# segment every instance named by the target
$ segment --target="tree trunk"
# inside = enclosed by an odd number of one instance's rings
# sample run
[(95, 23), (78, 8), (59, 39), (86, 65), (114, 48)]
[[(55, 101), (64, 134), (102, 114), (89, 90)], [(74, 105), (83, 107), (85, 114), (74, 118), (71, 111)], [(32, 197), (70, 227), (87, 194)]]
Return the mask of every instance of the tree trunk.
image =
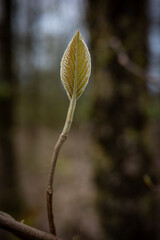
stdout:
[(146, 13), (147, 11), (147, 1), (123, 0), (125, 1), (118, 0), (114, 1), (110, 0), (104, 0), (94, 1), (88, 0), (88, 4), (87, 15), (91, 38), (90, 40), (92, 59), (92, 77), (94, 78), (96, 99), (95, 99), (93, 116), (94, 126), (94, 138), (99, 144), (103, 154), (99, 152), (95, 153), (97, 159), (97, 163), (95, 169), (95, 180), (98, 190), (98, 197), (97, 204), (107, 239), (117, 240), (121, 239), (126, 240), (138, 240), (143, 239), (148, 240), (155, 239), (154, 218), (154, 212), (153, 205), (154, 199), (153, 194), (149, 188), (144, 183), (143, 178), (146, 173), (152, 176), (151, 163), (152, 160), (146, 138), (148, 119), (146, 112), (147, 97), (147, 83), (144, 75), (142, 79), (136, 77), (137, 73), (134, 67), (132, 73), (125, 69), (129, 61), (125, 54), (121, 54), (121, 59), (118, 59), (116, 54), (111, 47), (113, 43), (120, 47), (123, 45), (130, 59), (139, 66), (146, 70), (148, 53), (147, 44), (147, 35), (148, 21)]
[(20, 203), (20, 194), (19, 192), (17, 175), (13, 136), (14, 116), (14, 109), (16, 97), (16, 89), (17, 83), (14, 72), (13, 67), (13, 34), (12, 30), (14, 5), (12, 0), (2, 0), (1, 3), (2, 13), (0, 25), (0, 50), (1, 54), (0, 59), (0, 193), (0, 205), (1, 209), (17, 216), (21, 208)]

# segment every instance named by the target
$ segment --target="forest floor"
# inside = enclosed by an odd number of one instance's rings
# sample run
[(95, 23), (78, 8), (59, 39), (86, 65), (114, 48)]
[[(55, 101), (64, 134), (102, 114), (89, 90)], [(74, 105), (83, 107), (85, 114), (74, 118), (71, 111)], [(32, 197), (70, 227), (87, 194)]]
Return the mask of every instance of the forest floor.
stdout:
[[(66, 240), (71, 240), (74, 235), (76, 240), (80, 239), (91, 240), (103, 239), (103, 235), (97, 211), (96, 210), (96, 189), (94, 185), (94, 166), (91, 152), (93, 147), (90, 134), (86, 129), (86, 127), (82, 127), (79, 129), (72, 129), (67, 140), (61, 150), (58, 161), (55, 175), (54, 194), (54, 204), (55, 218), (58, 234)], [(48, 231), (48, 226), (46, 210), (46, 191), (49, 171), (54, 144), (55, 144), (60, 132), (55, 131), (45, 127), (37, 128), (25, 128), (23, 127), (16, 130), (16, 141), (18, 160), (18, 167), (21, 188), (26, 206), (24, 219), (26, 219), (27, 223), (34, 225), (43, 230)]]

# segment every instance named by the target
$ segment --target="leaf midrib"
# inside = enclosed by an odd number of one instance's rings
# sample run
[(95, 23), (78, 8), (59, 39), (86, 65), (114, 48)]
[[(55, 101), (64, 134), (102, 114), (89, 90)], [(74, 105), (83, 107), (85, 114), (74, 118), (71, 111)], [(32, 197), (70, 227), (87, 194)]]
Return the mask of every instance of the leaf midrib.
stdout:
[(78, 69), (78, 53), (79, 39), (79, 31), (76, 37), (76, 53), (75, 66), (74, 79), (75, 77), (74, 81), (73, 96), (72, 97), (76, 99), (77, 98), (76, 94), (77, 96), (77, 83)]

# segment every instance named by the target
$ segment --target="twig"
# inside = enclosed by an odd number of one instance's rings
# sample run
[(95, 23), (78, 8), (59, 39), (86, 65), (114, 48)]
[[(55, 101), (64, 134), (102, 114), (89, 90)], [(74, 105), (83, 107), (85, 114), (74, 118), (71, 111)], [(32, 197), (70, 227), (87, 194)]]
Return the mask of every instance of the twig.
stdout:
[(56, 144), (54, 149), (52, 161), (51, 166), (49, 177), (47, 193), (47, 209), (49, 224), (50, 233), (52, 233), (56, 235), (56, 229), (54, 221), (54, 217), (52, 204), (53, 192), (53, 182), (55, 171), (56, 164), (58, 157), (58, 156), (60, 149), (65, 141), (67, 137), (61, 134)]
[(153, 84), (159, 88), (160, 88), (159, 80), (154, 76), (147, 73), (143, 68), (139, 66), (130, 59), (126, 51), (119, 38), (115, 37), (111, 37), (109, 41), (109, 44), (112, 49), (113, 49), (117, 56), (119, 64), (121, 65), (130, 72), (136, 76), (144, 80), (148, 79), (149, 83)]
[(6, 213), (2, 212), (0, 212), (0, 228), (9, 232), (13, 234), (19, 238), (25, 240), (61, 240), (61, 239), (51, 234), (37, 229), (29, 226), (23, 223), (17, 221), (12, 217)]
[(81, 96), (88, 82), (90, 76), (91, 70), (91, 63), (90, 54), (86, 45), (78, 29), (76, 33), (70, 42), (66, 50), (65, 51), (61, 61), (61, 71), (60, 69), (62, 83), (66, 91), (70, 101), (70, 103), (65, 124), (62, 132), (55, 146), (53, 154), (49, 176), (48, 186), (47, 191), (47, 205), (48, 217), (50, 232), (56, 235), (56, 229), (54, 221), (54, 216), (52, 206), (53, 189), (53, 185), (55, 169), (59, 152), (63, 144), (67, 138), (72, 122), (73, 117), (77, 99)]
[(73, 97), (70, 102), (66, 120), (63, 130), (59, 137), (57, 142), (54, 148), (53, 154), (50, 171), (49, 176), (47, 192), (47, 208), (49, 227), (50, 233), (56, 235), (56, 228), (54, 218), (54, 213), (52, 205), (53, 201), (52, 202), (53, 196), (53, 184), (55, 172), (56, 165), (59, 153), (60, 150), (63, 144), (66, 140), (71, 126), (74, 112), (76, 104), (76, 99), (77, 98)]

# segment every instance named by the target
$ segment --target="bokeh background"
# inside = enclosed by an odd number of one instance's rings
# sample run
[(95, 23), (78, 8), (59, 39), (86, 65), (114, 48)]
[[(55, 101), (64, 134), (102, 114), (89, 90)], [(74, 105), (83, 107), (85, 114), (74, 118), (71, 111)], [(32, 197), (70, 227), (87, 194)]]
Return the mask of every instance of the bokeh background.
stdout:
[[(160, 0), (114, 0), (44, 0), (0, 0), (0, 209), (9, 213), (19, 220), (24, 219), (26, 223), (46, 231), (48, 227), (45, 199), (49, 169), (54, 145), (63, 127), (69, 102), (60, 80), (60, 62), (64, 51), (75, 32), (79, 29), (89, 47), (92, 59), (92, 74), (86, 90), (82, 97), (78, 100), (72, 128), (67, 141), (63, 147), (58, 160), (54, 192), (54, 205), (57, 230), (60, 236), (66, 240), (143, 240), (160, 240), (160, 89)], [(7, 240), (17, 239), (0, 229), (0, 239)]]

